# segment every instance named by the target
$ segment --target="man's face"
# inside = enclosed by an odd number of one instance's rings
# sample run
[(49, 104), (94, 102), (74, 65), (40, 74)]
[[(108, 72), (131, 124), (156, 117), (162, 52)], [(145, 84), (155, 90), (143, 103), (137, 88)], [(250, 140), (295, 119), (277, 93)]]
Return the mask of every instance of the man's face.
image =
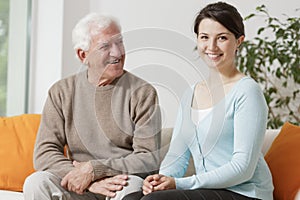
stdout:
[(90, 47), (89, 51), (86, 52), (86, 61), (84, 61), (88, 63), (89, 71), (94, 75), (99, 77), (99, 84), (103, 80), (112, 80), (119, 77), (123, 74), (123, 69), (125, 58), (125, 51), (123, 43), (123, 39), (119, 29), (113, 22), (106, 28), (102, 30), (96, 35), (92, 36)]

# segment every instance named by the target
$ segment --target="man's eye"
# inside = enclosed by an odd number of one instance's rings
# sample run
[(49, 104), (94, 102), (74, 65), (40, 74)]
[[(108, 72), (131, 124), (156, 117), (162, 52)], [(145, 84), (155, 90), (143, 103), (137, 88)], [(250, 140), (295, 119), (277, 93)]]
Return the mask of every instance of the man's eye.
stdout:
[(123, 38), (120, 38), (116, 40), (116, 44), (121, 45), (123, 44)]
[(105, 44), (101, 46), (100, 45), (99, 50), (107, 50), (109, 48), (109, 44)]

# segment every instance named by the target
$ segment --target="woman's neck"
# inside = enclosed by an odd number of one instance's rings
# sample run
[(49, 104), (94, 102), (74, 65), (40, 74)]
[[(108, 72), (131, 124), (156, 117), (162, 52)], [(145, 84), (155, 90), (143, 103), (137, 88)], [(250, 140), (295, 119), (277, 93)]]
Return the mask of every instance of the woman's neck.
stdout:
[(209, 70), (208, 85), (213, 86), (218, 86), (225, 85), (229, 83), (235, 82), (241, 78), (243, 76), (245, 76), (239, 71), (238, 71), (236, 67), (232, 67), (232, 68), (225, 70), (222, 71), (215, 68)]

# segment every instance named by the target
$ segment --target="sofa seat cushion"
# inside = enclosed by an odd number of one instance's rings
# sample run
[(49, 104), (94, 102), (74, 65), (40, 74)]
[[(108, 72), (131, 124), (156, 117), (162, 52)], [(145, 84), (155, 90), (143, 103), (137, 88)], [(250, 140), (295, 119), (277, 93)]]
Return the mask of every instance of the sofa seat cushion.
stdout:
[(33, 150), (37, 131), (39, 126), (40, 120), (40, 115), (36, 114), (24, 114), (19, 116), (9, 117), (0, 117), (0, 158), (1, 162), (0, 173), (0, 190), (22, 191), (23, 184), (27, 176), (34, 172), (33, 165)]
[(272, 174), (274, 187), (274, 199), (289, 200), (294, 199), (300, 188), (300, 127), (286, 122), (283, 126), (279, 134), (275, 139), (265, 156), (265, 159), (269, 167)]
[(4, 190), (0, 190), (0, 199), (3, 200), (24, 200), (23, 193), (19, 192), (8, 191)]

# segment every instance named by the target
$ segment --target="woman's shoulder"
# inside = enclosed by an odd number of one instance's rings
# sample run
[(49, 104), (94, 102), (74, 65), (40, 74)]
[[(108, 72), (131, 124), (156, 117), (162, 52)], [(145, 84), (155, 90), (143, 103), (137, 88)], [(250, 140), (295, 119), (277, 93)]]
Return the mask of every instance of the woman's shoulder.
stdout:
[(260, 87), (260, 86), (253, 78), (248, 76), (245, 76), (241, 78), (237, 83), (238, 88), (245, 88), (252, 89), (250, 88), (259, 89)]
[(236, 94), (241, 95), (247, 95), (260, 94), (262, 93), (262, 89), (260, 85), (251, 77), (247, 76), (245, 76), (237, 82), (234, 89)]

